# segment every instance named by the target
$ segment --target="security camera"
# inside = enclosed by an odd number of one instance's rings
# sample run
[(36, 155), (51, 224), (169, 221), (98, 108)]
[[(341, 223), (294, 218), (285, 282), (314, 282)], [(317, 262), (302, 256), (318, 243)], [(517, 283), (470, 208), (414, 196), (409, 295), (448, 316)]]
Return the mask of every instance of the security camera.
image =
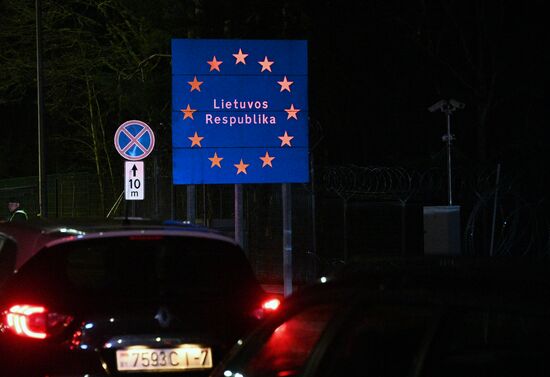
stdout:
[(448, 101), (443, 99), (430, 106), (428, 109), (430, 112), (434, 112), (439, 110), (443, 111), (446, 107), (448, 105)]
[(444, 99), (437, 102), (428, 108), (429, 112), (434, 112), (439, 110), (445, 113), (449, 114), (454, 111), (458, 109), (463, 109), (465, 106), (465, 104), (453, 99), (447, 100), (444, 100)]
[(456, 109), (463, 109), (465, 106), (465, 104), (458, 101), (454, 99), (450, 99), (449, 101), (451, 106)]

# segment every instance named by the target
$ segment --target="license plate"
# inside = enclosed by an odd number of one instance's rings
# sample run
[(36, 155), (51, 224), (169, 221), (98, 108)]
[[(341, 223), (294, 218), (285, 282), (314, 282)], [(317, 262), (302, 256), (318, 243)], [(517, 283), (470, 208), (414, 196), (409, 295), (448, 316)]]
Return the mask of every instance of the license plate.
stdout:
[(208, 369), (212, 368), (212, 361), (211, 348), (191, 345), (181, 346), (183, 347), (173, 348), (155, 349), (143, 347), (133, 347), (128, 349), (116, 351), (117, 369), (120, 371), (172, 371), (194, 369)]

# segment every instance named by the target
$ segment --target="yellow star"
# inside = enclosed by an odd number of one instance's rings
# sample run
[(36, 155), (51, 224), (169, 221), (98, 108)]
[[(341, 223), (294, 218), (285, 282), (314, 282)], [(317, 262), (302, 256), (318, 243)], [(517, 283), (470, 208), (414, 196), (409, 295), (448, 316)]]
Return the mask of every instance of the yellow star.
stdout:
[(265, 156), (261, 157), (258, 157), (263, 161), (262, 168), (264, 168), (265, 166), (269, 166), (272, 167), (272, 160), (276, 159), (275, 158), (275, 157), (269, 155), (269, 154), (266, 150), (266, 152)]
[(268, 56), (265, 56), (264, 61), (257, 62), (262, 66), (261, 72), (265, 71), (263, 70), (268, 70), (269, 72), (273, 72), (271, 70), (271, 65), (274, 64), (274, 61), (269, 61), (267, 57)]
[(220, 68), (218, 67), (224, 62), (222, 61), (218, 61), (214, 55), (212, 61), (207, 61), (207, 62), (210, 66), (210, 71), (216, 70), (219, 72), (220, 72)]
[(295, 137), (287, 135), (287, 131), (286, 130), (284, 134), (285, 135), (277, 137), (281, 140), (281, 147), (285, 146), (283, 145), (288, 145), (289, 147), (293, 146), (291, 144), (291, 140)]
[(192, 118), (190, 119), (194, 120), (193, 113), (197, 110), (195, 109), (191, 109), (189, 104), (188, 104), (186, 109), (182, 109), (179, 111), (182, 111), (184, 115), (183, 119)]
[(286, 90), (289, 92), (291, 92), (290, 87), (293, 83), (293, 81), (288, 81), (286, 76), (285, 75), (283, 81), (278, 81), (278, 83), (281, 87), (280, 92)]
[(239, 51), (237, 54), (233, 54), (233, 55), (236, 59), (236, 63), (234, 64), (238, 64), (241, 63), (246, 65), (246, 64), (245, 60), (248, 55), (249, 54), (244, 54), (240, 48)]
[(198, 136), (197, 131), (196, 133), (195, 131), (194, 136), (187, 138), (192, 141), (191, 147), (197, 145), (202, 148), (201, 141), (203, 139), (205, 138), (203, 137)]
[(301, 110), (299, 109), (295, 109), (293, 104), (290, 105), (292, 106), (288, 109), (283, 110), (286, 112), (287, 112), (287, 120), (291, 118), (293, 118), (297, 120), (297, 113)]
[(221, 168), (221, 164), (219, 163), (225, 158), (219, 157), (218, 158), (216, 151), (214, 155), (214, 156), (208, 159), (212, 162), (211, 167), (212, 168), (215, 166), (219, 166), (217, 167)]
[(237, 175), (241, 173), (247, 174), (247, 172), (246, 170), (249, 165), (250, 164), (244, 164), (242, 158), (241, 159), (239, 164), (234, 164), (234, 165), (237, 169)]
[(188, 83), (191, 87), (190, 92), (191, 92), (194, 90), (196, 90), (200, 92), (200, 85), (204, 83), (202, 81), (198, 81), (196, 76), (195, 75), (193, 81), (188, 82)]

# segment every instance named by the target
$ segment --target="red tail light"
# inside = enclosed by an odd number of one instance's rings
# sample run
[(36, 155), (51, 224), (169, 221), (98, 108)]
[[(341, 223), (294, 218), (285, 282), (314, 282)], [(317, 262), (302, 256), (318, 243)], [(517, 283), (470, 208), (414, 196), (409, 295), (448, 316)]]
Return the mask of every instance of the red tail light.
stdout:
[(271, 298), (271, 299), (264, 301), (262, 305), (262, 308), (267, 311), (276, 311), (281, 303), (281, 301), (277, 298)]
[(44, 339), (51, 336), (56, 335), (60, 332), (72, 322), (73, 318), (72, 316), (47, 311), (46, 307), (34, 305), (14, 305), (2, 313), (4, 326), (15, 334), (24, 337), (39, 339)]
[(281, 303), (280, 299), (275, 297), (271, 297), (269, 298), (264, 300), (261, 304), (259, 308), (255, 310), (253, 314), (256, 318), (261, 319), (270, 314), (270, 313), (274, 313), (279, 307)]

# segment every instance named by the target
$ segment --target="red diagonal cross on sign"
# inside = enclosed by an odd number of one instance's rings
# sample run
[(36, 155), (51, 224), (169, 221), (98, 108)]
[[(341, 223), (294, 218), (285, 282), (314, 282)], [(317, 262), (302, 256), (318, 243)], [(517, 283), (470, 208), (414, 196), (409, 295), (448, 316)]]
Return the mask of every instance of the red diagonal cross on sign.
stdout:
[(148, 151), (147, 150), (139, 141), (139, 140), (147, 131), (148, 130), (144, 128), (134, 137), (127, 129), (123, 128), (121, 131), (130, 139), (130, 141), (122, 150), (122, 152), (126, 153), (129, 149), (135, 145), (139, 148), (144, 152)]
[[(150, 154), (154, 148), (155, 140), (154, 134), (151, 128), (144, 122), (137, 120), (131, 120), (120, 125), (115, 134), (114, 141), (115, 147), (120, 155), (127, 160), (134, 161), (142, 160)], [(135, 136), (131, 133), (136, 133)]]

